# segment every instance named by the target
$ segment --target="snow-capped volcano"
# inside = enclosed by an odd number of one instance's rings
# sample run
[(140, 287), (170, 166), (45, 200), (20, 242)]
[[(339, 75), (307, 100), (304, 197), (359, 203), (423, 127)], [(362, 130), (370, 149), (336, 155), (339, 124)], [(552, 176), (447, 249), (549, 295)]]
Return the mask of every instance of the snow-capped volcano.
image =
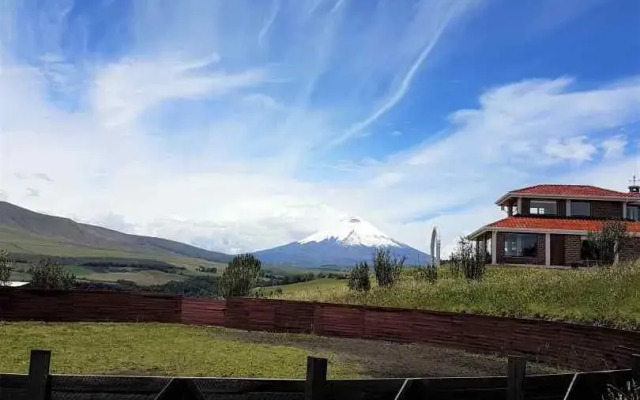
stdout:
[(431, 259), (428, 255), (393, 239), (368, 222), (358, 217), (348, 217), (337, 221), (335, 225), (326, 230), (320, 231), (298, 241), (270, 249), (259, 251), (254, 254), (266, 264), (285, 265), (309, 267), (331, 266), (351, 266), (360, 261), (367, 261), (371, 260), (374, 249), (378, 247), (387, 248), (396, 256), (403, 256), (407, 258), (406, 265), (424, 264)]
[(334, 240), (344, 246), (358, 246), (356, 245), (371, 247), (398, 247), (402, 245), (383, 233), (374, 226), (368, 222), (356, 217), (348, 217), (340, 220), (338, 224), (330, 230), (320, 231), (311, 235), (304, 239), (296, 242), (302, 244), (313, 242), (321, 242), (327, 240)]

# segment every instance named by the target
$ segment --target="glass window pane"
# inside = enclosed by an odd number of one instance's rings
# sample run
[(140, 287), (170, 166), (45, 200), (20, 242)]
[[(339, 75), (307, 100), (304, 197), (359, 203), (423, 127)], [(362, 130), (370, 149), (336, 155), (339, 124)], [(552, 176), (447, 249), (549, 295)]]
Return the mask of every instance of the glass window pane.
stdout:
[(584, 202), (572, 201), (571, 204), (571, 215), (574, 216), (587, 216), (587, 217), (591, 216), (591, 206), (589, 202)]
[(505, 234), (505, 255), (515, 257), (535, 257), (537, 254), (537, 234)]
[(553, 201), (540, 201), (532, 200), (530, 203), (530, 214), (545, 215), (557, 215), (557, 202)]

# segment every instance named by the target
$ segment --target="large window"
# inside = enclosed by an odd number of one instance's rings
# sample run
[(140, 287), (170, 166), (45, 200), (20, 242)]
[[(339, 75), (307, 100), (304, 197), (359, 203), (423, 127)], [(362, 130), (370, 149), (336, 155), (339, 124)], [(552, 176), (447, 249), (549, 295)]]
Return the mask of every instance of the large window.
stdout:
[(530, 200), (530, 214), (543, 215), (557, 215), (557, 201), (550, 201)]
[(514, 257), (535, 257), (537, 254), (537, 234), (521, 234), (509, 233), (505, 235), (505, 256)]
[(627, 218), (628, 218), (635, 221), (640, 221), (640, 207), (638, 206), (628, 206), (627, 209)]
[(591, 215), (591, 203), (589, 202), (577, 201), (571, 201), (571, 216), (584, 217), (590, 217)]

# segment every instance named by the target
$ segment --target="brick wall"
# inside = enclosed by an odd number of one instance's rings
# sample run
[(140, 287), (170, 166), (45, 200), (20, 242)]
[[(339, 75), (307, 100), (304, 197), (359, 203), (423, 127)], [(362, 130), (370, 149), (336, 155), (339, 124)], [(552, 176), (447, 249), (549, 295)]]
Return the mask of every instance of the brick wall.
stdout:
[(581, 261), (580, 255), (581, 253), (581, 246), (582, 244), (581, 237), (576, 235), (565, 235), (565, 265), (572, 265), (573, 263), (577, 263)]
[(419, 310), (243, 298), (234, 298), (227, 301), (125, 293), (80, 291), (64, 292), (2, 288), (0, 292), (0, 320), (84, 321), (149, 322), (153, 321), (205, 325), (215, 325), (246, 330), (309, 333), (321, 335), (407, 342), (419, 342), (482, 353), (523, 355), (532, 360), (583, 370), (626, 368), (630, 365), (632, 352), (640, 352), (640, 332), (626, 331), (567, 323)]
[(618, 202), (592, 201), (591, 204), (591, 216), (595, 218), (612, 219), (616, 219), (622, 218), (622, 203)]
[(509, 232), (498, 232), (497, 235), (497, 262), (500, 264), (520, 264), (543, 265), (545, 264), (545, 234), (537, 234), (537, 252), (535, 257), (509, 257), (505, 255), (505, 235)]
[(620, 261), (631, 261), (635, 260), (640, 259), (640, 237), (630, 237), (626, 242), (620, 249)]

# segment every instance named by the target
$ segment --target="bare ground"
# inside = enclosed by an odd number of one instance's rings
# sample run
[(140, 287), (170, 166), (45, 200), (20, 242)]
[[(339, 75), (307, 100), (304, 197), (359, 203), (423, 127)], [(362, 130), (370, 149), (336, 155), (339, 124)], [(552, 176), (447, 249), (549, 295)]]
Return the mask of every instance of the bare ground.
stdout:
[[(230, 330), (216, 332), (216, 336), (222, 338), (226, 337), (247, 342), (291, 346), (307, 350), (313, 355), (329, 355), (344, 363), (355, 366), (365, 376), (378, 378), (409, 377), (475, 376), (487, 376), (506, 375), (507, 360), (503, 357), (474, 353), (422, 344), (409, 344), (380, 341), (323, 337), (319, 336)], [(527, 374), (549, 374), (567, 372), (547, 365), (536, 363), (528, 363)]]

